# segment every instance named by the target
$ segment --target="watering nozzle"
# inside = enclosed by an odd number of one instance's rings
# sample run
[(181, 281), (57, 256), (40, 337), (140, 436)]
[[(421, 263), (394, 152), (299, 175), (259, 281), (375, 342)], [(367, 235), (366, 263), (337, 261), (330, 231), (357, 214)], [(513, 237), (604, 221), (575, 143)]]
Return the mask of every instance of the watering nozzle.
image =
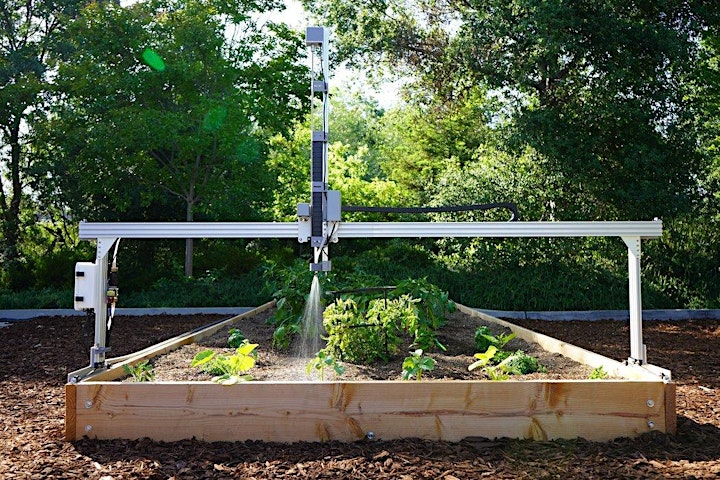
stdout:
[(331, 271), (331, 262), (332, 261), (328, 260), (327, 261), (323, 261), (315, 263), (310, 263), (310, 271), (315, 272), (326, 272)]

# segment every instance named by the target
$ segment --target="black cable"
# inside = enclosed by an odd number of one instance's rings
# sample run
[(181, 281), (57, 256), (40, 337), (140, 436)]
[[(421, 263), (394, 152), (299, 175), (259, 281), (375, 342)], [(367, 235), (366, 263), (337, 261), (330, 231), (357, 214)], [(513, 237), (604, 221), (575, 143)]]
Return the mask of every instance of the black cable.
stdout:
[(509, 221), (517, 221), (519, 216), (516, 205), (506, 202), (499, 202), (497, 203), (479, 204), (455, 206), (433, 207), (380, 207), (358, 206), (348, 206), (344, 205), (341, 207), (343, 212), (366, 212), (389, 213), (429, 213), (452, 212), (487, 210), (499, 208), (503, 208), (508, 210), (513, 214)]

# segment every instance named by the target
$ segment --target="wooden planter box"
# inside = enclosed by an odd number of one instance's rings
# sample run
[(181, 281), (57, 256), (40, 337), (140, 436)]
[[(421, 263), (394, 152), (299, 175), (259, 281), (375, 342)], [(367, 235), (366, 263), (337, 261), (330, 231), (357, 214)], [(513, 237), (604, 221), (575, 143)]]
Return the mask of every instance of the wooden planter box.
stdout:
[(118, 383), (111, 380), (124, 376), (123, 364), (134, 364), (211, 335), (222, 328), (272, 306), (271, 302), (255, 310), (200, 331), (175, 338), (113, 364), (109, 369), (89, 379), (66, 385), (66, 439), (72, 441), (85, 436), (96, 439), (135, 439), (145, 437), (161, 441), (173, 441), (191, 438), (207, 441), (233, 441), (256, 440), (281, 442), (376, 439), (383, 440), (412, 437), (435, 440), (458, 441), (468, 437), (506, 437), (543, 440), (581, 437), (589, 440), (602, 441), (654, 431), (675, 433), (675, 384), (670, 381), (670, 372), (653, 366), (629, 366), (461, 306), (462, 311), (511, 328), (518, 337), (593, 367), (602, 366), (611, 376), (621, 376), (624, 380), (512, 381), (413, 381), (251, 382), (229, 386), (205, 382)]

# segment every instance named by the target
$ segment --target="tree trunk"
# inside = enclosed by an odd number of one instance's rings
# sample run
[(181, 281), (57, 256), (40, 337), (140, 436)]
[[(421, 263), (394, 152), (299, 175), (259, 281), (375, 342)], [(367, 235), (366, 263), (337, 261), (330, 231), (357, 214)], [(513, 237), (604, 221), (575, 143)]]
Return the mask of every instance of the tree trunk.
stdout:
[(20, 130), (20, 121), (15, 121), (10, 127), (10, 147), (11, 153), (9, 169), (10, 169), (11, 185), (10, 197), (9, 202), (6, 202), (6, 198), (3, 194), (2, 231), (4, 242), (3, 255), (8, 263), (16, 261), (19, 257), (20, 227), (20, 210), (22, 194), (22, 185), (20, 177), (21, 164), (21, 149), (19, 140)]
[[(184, 271), (186, 277), (193, 277), (193, 238), (186, 238), (185, 243), (185, 273)], [(186, 201), (186, 222), (192, 222), (194, 217), (193, 208), (193, 201)]]

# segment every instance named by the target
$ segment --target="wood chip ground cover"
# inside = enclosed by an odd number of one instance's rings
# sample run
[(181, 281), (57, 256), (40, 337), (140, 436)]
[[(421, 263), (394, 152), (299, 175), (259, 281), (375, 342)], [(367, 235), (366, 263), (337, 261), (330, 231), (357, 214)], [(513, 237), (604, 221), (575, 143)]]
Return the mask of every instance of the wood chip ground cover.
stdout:
[[(255, 442), (233, 443), (204, 443), (192, 440), (168, 443), (145, 440), (81, 441), (70, 443), (64, 441), (64, 386), (67, 373), (87, 364), (87, 354), (82, 347), (79, 318), (46, 317), (22, 322), (0, 329), (0, 478), (35, 479), (85, 478), (98, 479), (163, 479), (218, 478), (269, 479), (281, 478), (376, 479), (574, 478), (583, 479), (696, 479), (720, 478), (720, 320), (697, 320), (677, 322), (645, 322), (645, 341), (650, 362), (672, 370), (678, 385), (677, 400), (678, 430), (676, 435), (650, 434), (637, 438), (598, 443), (581, 440), (542, 442), (511, 440), (469, 439), (459, 443), (430, 442), (413, 439), (379, 442), (278, 444)], [(521, 322), (523, 326), (619, 360), (628, 357), (628, 328), (626, 322)], [(208, 316), (117, 317), (112, 355), (117, 356), (136, 351), (220, 318)]]

